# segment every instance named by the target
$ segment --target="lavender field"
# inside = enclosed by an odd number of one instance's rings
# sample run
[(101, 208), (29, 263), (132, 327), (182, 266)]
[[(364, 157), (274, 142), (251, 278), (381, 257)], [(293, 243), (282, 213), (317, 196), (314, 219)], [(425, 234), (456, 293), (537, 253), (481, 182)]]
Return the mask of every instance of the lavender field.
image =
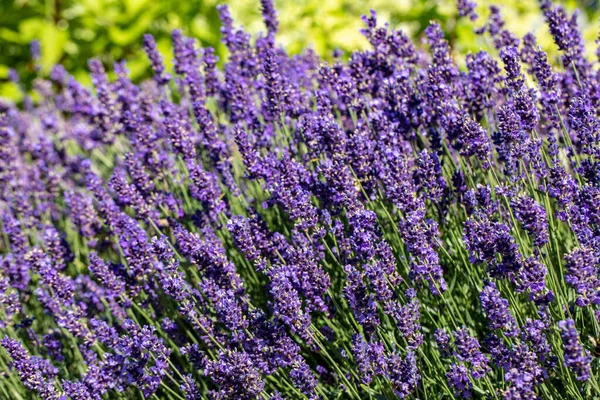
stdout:
[[(519, 38), (506, 29), (501, 10), (492, 6), (488, 18), (478, 17), (472, 0), (457, 0), (456, 13), (494, 48), (455, 58), (438, 21), (431, 22), (421, 43), (377, 20), (376, 9), (362, 19), (371, 50), (336, 54), (324, 61), (310, 48), (293, 57), (277, 42), (278, 16), (271, 0), (260, 0), (265, 31), (253, 38), (232, 20), (227, 6), (218, 6), (222, 40), (230, 54), (225, 60), (176, 29), (173, 33), (173, 70), (168, 69), (152, 35), (141, 37), (154, 77), (138, 84), (130, 80), (125, 62), (106, 66), (98, 57), (88, 62), (93, 87), (87, 87), (58, 64), (47, 77), (40, 68), (30, 91), (14, 72), (10, 79), (23, 90), (23, 102), (0, 101), (0, 399), (62, 400), (131, 399), (197, 400), (202, 399), (600, 399), (600, 102), (600, 50), (589, 55), (576, 15), (547, 0), (538, 4), (559, 57), (547, 55), (532, 33)], [(38, 42), (31, 43), (33, 68), (41, 56)]]

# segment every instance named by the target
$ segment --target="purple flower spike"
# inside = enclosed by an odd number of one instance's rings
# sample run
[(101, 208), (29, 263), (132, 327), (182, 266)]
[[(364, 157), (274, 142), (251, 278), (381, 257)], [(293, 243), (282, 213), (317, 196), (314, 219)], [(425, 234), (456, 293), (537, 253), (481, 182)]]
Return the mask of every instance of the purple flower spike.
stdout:
[(566, 319), (568, 320), (559, 321), (558, 326), (564, 346), (564, 365), (572, 370), (575, 374), (578, 381), (585, 381), (589, 379), (591, 372), (590, 363), (592, 359), (584, 349), (579, 340), (579, 335), (575, 327), (575, 322), (571, 319)]

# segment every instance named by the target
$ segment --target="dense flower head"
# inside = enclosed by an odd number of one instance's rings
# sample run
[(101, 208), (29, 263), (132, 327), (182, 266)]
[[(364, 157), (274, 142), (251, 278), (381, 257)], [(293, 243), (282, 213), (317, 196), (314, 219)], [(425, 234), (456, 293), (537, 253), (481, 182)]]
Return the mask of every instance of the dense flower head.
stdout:
[[(223, 48), (210, 48), (179, 30), (172, 32), (172, 63), (151, 35), (140, 38), (149, 63), (137, 66), (95, 58), (89, 61), (90, 86), (80, 82), (61, 65), (46, 68), (40, 42), (33, 42), (26, 75), (8, 71), (12, 91), (18, 90), (22, 102), (0, 101), (0, 366), (0, 397), (84, 400), (146, 398), (173, 400), (225, 399), (500, 398), (600, 398), (594, 378), (600, 370), (589, 353), (597, 353), (600, 315), (600, 83), (599, 59), (591, 62), (575, 15), (546, 0), (539, 4), (557, 49), (546, 52), (533, 32), (519, 38), (510, 32), (499, 7), (490, 7), (486, 22), (476, 22), (477, 2), (458, 0), (450, 23), (432, 20), (416, 41), (373, 11), (362, 18), (366, 49), (322, 58), (312, 49), (291, 53), (277, 41), (287, 16), (277, 12), (274, 0), (255, 0), (265, 28), (253, 37), (235, 22), (227, 5), (209, 12), (219, 17)], [(483, 50), (463, 56), (450, 29), (475, 28), (474, 46)]]
[(447, 355), (450, 354), (450, 338), (449, 334), (443, 329), (439, 328), (435, 331), (434, 335), (436, 343), (439, 349), (443, 355)]
[(468, 54), (466, 57), (466, 64), (468, 71), (466, 85), (467, 100), (469, 103), (469, 107), (477, 117), (482, 116), (484, 111), (494, 107), (498, 99), (499, 89), (496, 85), (501, 78), (500, 74), (501, 70), (497, 61), (488, 53), (484, 51), (480, 51), (474, 54)]
[(19, 341), (5, 337), (0, 343), (12, 359), (13, 363), (13, 367), (17, 372), (26, 388), (35, 392), (43, 399), (51, 400), (55, 400), (59, 399), (58, 392), (52, 383), (44, 375), (42, 359), (37, 358), (30, 356), (26, 350)]
[(569, 126), (574, 132), (578, 140), (582, 153), (595, 156), (596, 158), (600, 157), (600, 148), (598, 144), (600, 140), (600, 125), (596, 117), (596, 114), (590, 101), (583, 97), (578, 97), (573, 100), (569, 110), (568, 118)]
[(478, 16), (475, 11), (477, 5), (478, 4), (473, 1), (467, 0), (457, 0), (457, 6), (459, 13), (460, 16), (464, 17), (468, 17), (472, 20), (476, 20)]
[(545, 332), (548, 328), (541, 320), (537, 319), (535, 320), (527, 319), (521, 329), (521, 337), (524, 341), (528, 342), (531, 348), (537, 355), (538, 360), (546, 367), (551, 368), (556, 364), (557, 357), (553, 355), (547, 338)]
[(170, 75), (164, 72), (165, 68), (163, 64), (163, 60), (161, 56), (156, 47), (156, 43), (154, 37), (149, 34), (145, 34), (143, 40), (143, 47), (146, 53), (151, 64), (153, 70), (155, 74), (153, 79), (156, 79), (159, 84), (164, 84), (168, 83), (170, 79)]
[(480, 378), (486, 375), (490, 370), (489, 363), (489, 359), (482, 353), (479, 341), (468, 333), (466, 329), (462, 328), (454, 332), (454, 336), (456, 349), (455, 356), (460, 361), (470, 363), (472, 376), (476, 378)]
[(500, 329), (508, 336), (514, 336), (517, 334), (516, 323), (508, 308), (509, 304), (507, 300), (502, 298), (499, 290), (494, 282), (491, 282), (485, 285), (480, 295), (482, 306), (490, 323), (490, 329)]
[[(467, 249), (470, 251), (473, 262), (487, 262), (491, 273), (501, 275), (510, 272), (518, 271), (522, 266), (522, 257), (518, 250), (518, 246), (515, 241), (514, 237), (510, 234), (510, 228), (505, 224), (498, 222), (492, 222), (486, 218), (481, 219), (475, 218), (471, 218), (465, 222), (465, 233), (464, 237)], [(501, 261), (498, 261), (497, 255), (501, 256)]]
[(565, 256), (567, 269), (568, 273), (565, 277), (566, 282), (573, 286), (576, 291), (578, 296), (576, 302), (578, 306), (585, 306), (591, 303), (596, 303), (600, 302), (599, 294), (600, 286), (600, 282), (598, 274), (598, 267), (599, 261), (598, 257), (591, 248), (581, 247), (573, 250), (572, 252)]
[(511, 279), (515, 285), (515, 292), (520, 293), (529, 292), (531, 300), (541, 304), (548, 303), (554, 300), (554, 294), (552, 290), (547, 287), (546, 280), (548, 272), (544, 264), (536, 257), (532, 256), (525, 259), (522, 268), (515, 274), (511, 278)]
[(220, 388), (215, 395), (223, 398), (232, 399), (249, 399), (256, 398), (262, 391), (264, 387), (264, 383), (248, 355), (240, 352), (233, 351), (226, 353), (220, 353), (218, 361), (212, 361), (207, 364), (205, 372)]
[(457, 397), (466, 398), (470, 398), (472, 394), (471, 390), (473, 385), (470, 380), (469, 373), (467, 369), (464, 365), (456, 364), (452, 364), (449, 371), (446, 374), (448, 381), (449, 386), (453, 389), (454, 392)]
[(510, 46), (506, 48), (501, 51), (500, 56), (504, 64), (504, 68), (506, 73), (507, 84), (508, 84), (510, 88), (516, 91), (521, 89), (521, 88), (524, 83), (524, 78), (521, 72), (521, 68), (519, 62), (519, 57), (518, 48)]
[(412, 393), (420, 382), (421, 378), (416, 363), (416, 355), (412, 352), (408, 352), (403, 360), (399, 355), (395, 353), (390, 356), (387, 361), (387, 376), (391, 383), (394, 391), (394, 394), (400, 398), (406, 398)]
[(369, 385), (373, 381), (374, 377), (381, 375), (387, 368), (384, 357), (384, 349), (382, 344), (377, 342), (365, 342), (364, 338), (360, 335), (355, 335), (352, 340), (353, 345), (352, 350), (352, 355), (360, 373), (361, 383)]
[(564, 366), (571, 368), (576, 375), (576, 380), (583, 381), (590, 379), (590, 365), (591, 357), (587, 355), (587, 353), (582, 346), (579, 339), (579, 335), (575, 327), (574, 321), (568, 318), (567, 320), (559, 321), (558, 325), (565, 350), (564, 357)]
[(519, 196), (511, 201), (511, 205), (517, 219), (523, 226), (523, 227), (533, 238), (534, 245), (540, 247), (548, 242), (548, 231), (546, 211), (541, 205), (531, 198), (524, 196)]

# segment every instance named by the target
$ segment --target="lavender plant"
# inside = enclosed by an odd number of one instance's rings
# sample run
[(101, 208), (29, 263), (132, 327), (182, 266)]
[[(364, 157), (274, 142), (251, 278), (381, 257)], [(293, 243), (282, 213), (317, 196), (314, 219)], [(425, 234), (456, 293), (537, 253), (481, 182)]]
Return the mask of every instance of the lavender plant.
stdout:
[[(220, 65), (213, 49), (200, 49), (193, 39), (173, 31), (173, 73), (168, 72), (151, 35), (142, 40), (155, 76), (137, 85), (131, 82), (124, 64), (115, 63), (113, 80), (99, 59), (89, 61), (94, 90), (84, 87), (60, 66), (34, 82), (35, 97), (27, 97), (22, 106), (0, 102), (0, 346), (0, 398), (5, 399), (350, 399), (430, 398), (585, 399), (600, 397), (598, 362), (591, 355), (600, 331), (600, 66), (587, 58), (576, 17), (546, 0), (540, 6), (562, 58), (554, 64), (538, 46), (533, 34), (519, 39), (505, 29), (500, 10), (492, 6), (488, 21), (478, 22), (473, 1), (458, 1), (458, 10), (496, 50), (466, 55), (466, 67), (460, 69), (438, 23), (429, 25), (424, 46), (415, 46), (403, 32), (378, 24), (375, 11), (364, 17), (364, 31), (372, 49), (321, 61), (312, 50), (290, 57), (276, 41), (278, 22), (272, 0), (260, 1), (267, 31), (254, 38), (235, 25), (226, 6), (218, 7), (229, 58)], [(40, 46), (32, 45), (35, 64)]]

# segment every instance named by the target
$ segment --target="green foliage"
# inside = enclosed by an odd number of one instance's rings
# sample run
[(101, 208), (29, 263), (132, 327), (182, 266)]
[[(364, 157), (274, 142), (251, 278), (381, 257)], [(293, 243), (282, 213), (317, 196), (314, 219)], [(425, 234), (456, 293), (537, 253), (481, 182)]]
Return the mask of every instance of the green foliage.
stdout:
[(219, 25), (213, 1), (176, 2), (145, 0), (85, 0), (81, 1), (65, 0), (25, 0), (19, 1), (5, 0), (0, 3), (0, 53), (0, 77), (6, 77), (9, 67), (16, 67), (25, 77), (33, 70), (29, 58), (29, 41), (40, 39), (42, 50), (41, 66), (46, 73), (55, 63), (61, 63), (79, 78), (85, 75), (87, 59), (99, 55), (105, 62), (126, 59), (133, 74), (139, 77), (147, 67), (140, 53), (141, 35), (148, 32), (155, 34), (163, 51), (169, 51), (168, 36), (171, 29), (180, 28), (198, 37), (203, 45), (218, 46), (217, 36)]

